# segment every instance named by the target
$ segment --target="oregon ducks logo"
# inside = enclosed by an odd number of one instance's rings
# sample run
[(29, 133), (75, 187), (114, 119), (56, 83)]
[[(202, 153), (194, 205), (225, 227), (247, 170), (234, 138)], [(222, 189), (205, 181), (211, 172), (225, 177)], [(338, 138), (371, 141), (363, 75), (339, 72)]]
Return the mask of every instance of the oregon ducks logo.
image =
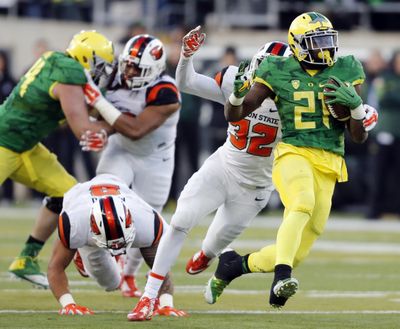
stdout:
[(311, 20), (311, 23), (318, 23), (318, 22), (322, 25), (327, 22), (327, 18), (319, 13), (313, 12), (308, 13), (308, 14)]
[(291, 83), (293, 87), (293, 88), (297, 90), (298, 89), (300, 85), (300, 81), (298, 80), (292, 80)]

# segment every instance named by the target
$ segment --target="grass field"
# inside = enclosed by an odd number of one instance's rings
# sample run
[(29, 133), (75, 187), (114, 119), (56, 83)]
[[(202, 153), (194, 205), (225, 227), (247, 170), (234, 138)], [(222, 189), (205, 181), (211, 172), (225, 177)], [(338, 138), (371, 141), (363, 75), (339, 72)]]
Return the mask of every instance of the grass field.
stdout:
[[(242, 328), (270, 328), (274, 329), (299, 328), (341, 328), (374, 328), (391, 329), (400, 328), (400, 221), (380, 221), (374, 222), (351, 218), (333, 217), (325, 233), (316, 244), (309, 257), (294, 273), (300, 282), (300, 289), (294, 298), (289, 300), (284, 310), (277, 311), (268, 307), (268, 290), (272, 278), (271, 274), (252, 274), (237, 279), (228, 287), (216, 305), (208, 305), (203, 300), (203, 287), (215, 268), (215, 264), (204, 273), (194, 276), (187, 275), (184, 270), (186, 261), (199, 247), (207, 223), (191, 232), (173, 272), (176, 287), (175, 305), (191, 313), (187, 318), (173, 318), (157, 317), (145, 323), (134, 323), (126, 321), (126, 314), (135, 305), (137, 300), (124, 298), (117, 292), (107, 293), (98, 288), (93, 280), (81, 278), (71, 265), (69, 269), (70, 286), (76, 301), (95, 310), (95, 316), (79, 317), (61, 317), (56, 312), (59, 306), (50, 291), (33, 289), (30, 284), (10, 279), (7, 269), (14, 256), (18, 253), (32, 227), (36, 213), (32, 211), (5, 211), (0, 209), (0, 328), (205, 328), (209, 329)], [(257, 249), (273, 240), (279, 223), (279, 216), (266, 216), (258, 217), (234, 245), (242, 254)], [(52, 243), (47, 243), (41, 255), (41, 264), (45, 270), (49, 257)], [(143, 288), (146, 269), (143, 265), (138, 283)]]

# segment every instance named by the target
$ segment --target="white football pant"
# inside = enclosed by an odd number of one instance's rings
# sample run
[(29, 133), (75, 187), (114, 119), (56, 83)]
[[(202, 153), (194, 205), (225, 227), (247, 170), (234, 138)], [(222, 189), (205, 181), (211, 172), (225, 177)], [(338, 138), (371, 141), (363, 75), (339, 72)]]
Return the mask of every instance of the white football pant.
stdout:
[(227, 168), (223, 167), (219, 152), (217, 151), (208, 158), (200, 169), (189, 180), (179, 198), (176, 211), (171, 220), (170, 227), (162, 238), (157, 253), (152, 271), (163, 276), (168, 272), (178, 257), (187, 233), (207, 215), (218, 209), (216, 214), (204, 240), (202, 249), (209, 256), (217, 256), (249, 225), (251, 221), (267, 204), (271, 193), (271, 188), (251, 188), (240, 185), (237, 181), (233, 180)]

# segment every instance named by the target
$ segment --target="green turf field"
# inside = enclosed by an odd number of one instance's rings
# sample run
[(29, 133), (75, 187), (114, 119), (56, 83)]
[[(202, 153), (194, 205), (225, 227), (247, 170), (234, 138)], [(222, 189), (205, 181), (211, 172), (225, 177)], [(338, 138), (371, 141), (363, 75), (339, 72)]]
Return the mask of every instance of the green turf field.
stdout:
[[(400, 328), (400, 221), (382, 221), (374, 222), (350, 218), (332, 218), (326, 231), (304, 263), (293, 274), (300, 282), (300, 290), (280, 312), (270, 308), (267, 301), (272, 276), (268, 274), (253, 274), (242, 277), (232, 282), (216, 305), (208, 305), (203, 300), (203, 287), (215, 266), (204, 273), (194, 276), (187, 275), (184, 270), (186, 260), (199, 248), (201, 239), (207, 224), (192, 231), (173, 271), (176, 288), (175, 305), (191, 313), (188, 318), (173, 318), (157, 317), (145, 323), (134, 323), (126, 321), (126, 314), (135, 305), (137, 300), (124, 298), (117, 292), (107, 293), (98, 288), (93, 280), (81, 278), (71, 265), (69, 272), (71, 290), (77, 302), (91, 308), (97, 313), (93, 316), (58, 316), (57, 311), (59, 306), (50, 291), (33, 289), (28, 283), (13, 280), (8, 277), (7, 269), (14, 256), (18, 253), (33, 225), (36, 212), (18, 213), (0, 211), (0, 328), (205, 328), (209, 329), (252, 328), (284, 329), (289, 328), (374, 328), (391, 329)], [(256, 219), (253, 226), (246, 231), (234, 245), (242, 254), (257, 249), (273, 240), (279, 220), (278, 216), (264, 216)], [(47, 243), (41, 255), (41, 264), (45, 269), (51, 250), (51, 243)], [(144, 286), (146, 269), (143, 265), (138, 282), (140, 287)]]

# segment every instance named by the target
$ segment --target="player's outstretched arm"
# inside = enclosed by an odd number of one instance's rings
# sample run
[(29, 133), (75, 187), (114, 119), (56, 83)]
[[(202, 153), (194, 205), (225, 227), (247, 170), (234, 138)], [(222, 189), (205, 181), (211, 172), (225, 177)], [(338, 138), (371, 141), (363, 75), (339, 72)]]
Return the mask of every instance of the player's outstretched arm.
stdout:
[(61, 308), (58, 314), (65, 315), (71, 315), (75, 314), (80, 315), (89, 314), (93, 314), (93, 311), (85, 307), (76, 304), (68, 288), (68, 279), (65, 270), (71, 262), (76, 251), (67, 248), (62, 244), (60, 240), (57, 240), (54, 246), (52, 255), (49, 263), (47, 275), (51, 291), (60, 304)]
[(200, 32), (200, 25), (183, 37), (182, 44), (182, 48), (179, 62), (176, 71), (176, 79), (179, 89), (183, 92), (194, 95), (223, 104), (225, 103), (225, 98), (220, 88), (214, 79), (205, 75), (200, 74), (195, 71), (193, 61), (193, 54), (199, 50), (205, 39), (205, 34)]

